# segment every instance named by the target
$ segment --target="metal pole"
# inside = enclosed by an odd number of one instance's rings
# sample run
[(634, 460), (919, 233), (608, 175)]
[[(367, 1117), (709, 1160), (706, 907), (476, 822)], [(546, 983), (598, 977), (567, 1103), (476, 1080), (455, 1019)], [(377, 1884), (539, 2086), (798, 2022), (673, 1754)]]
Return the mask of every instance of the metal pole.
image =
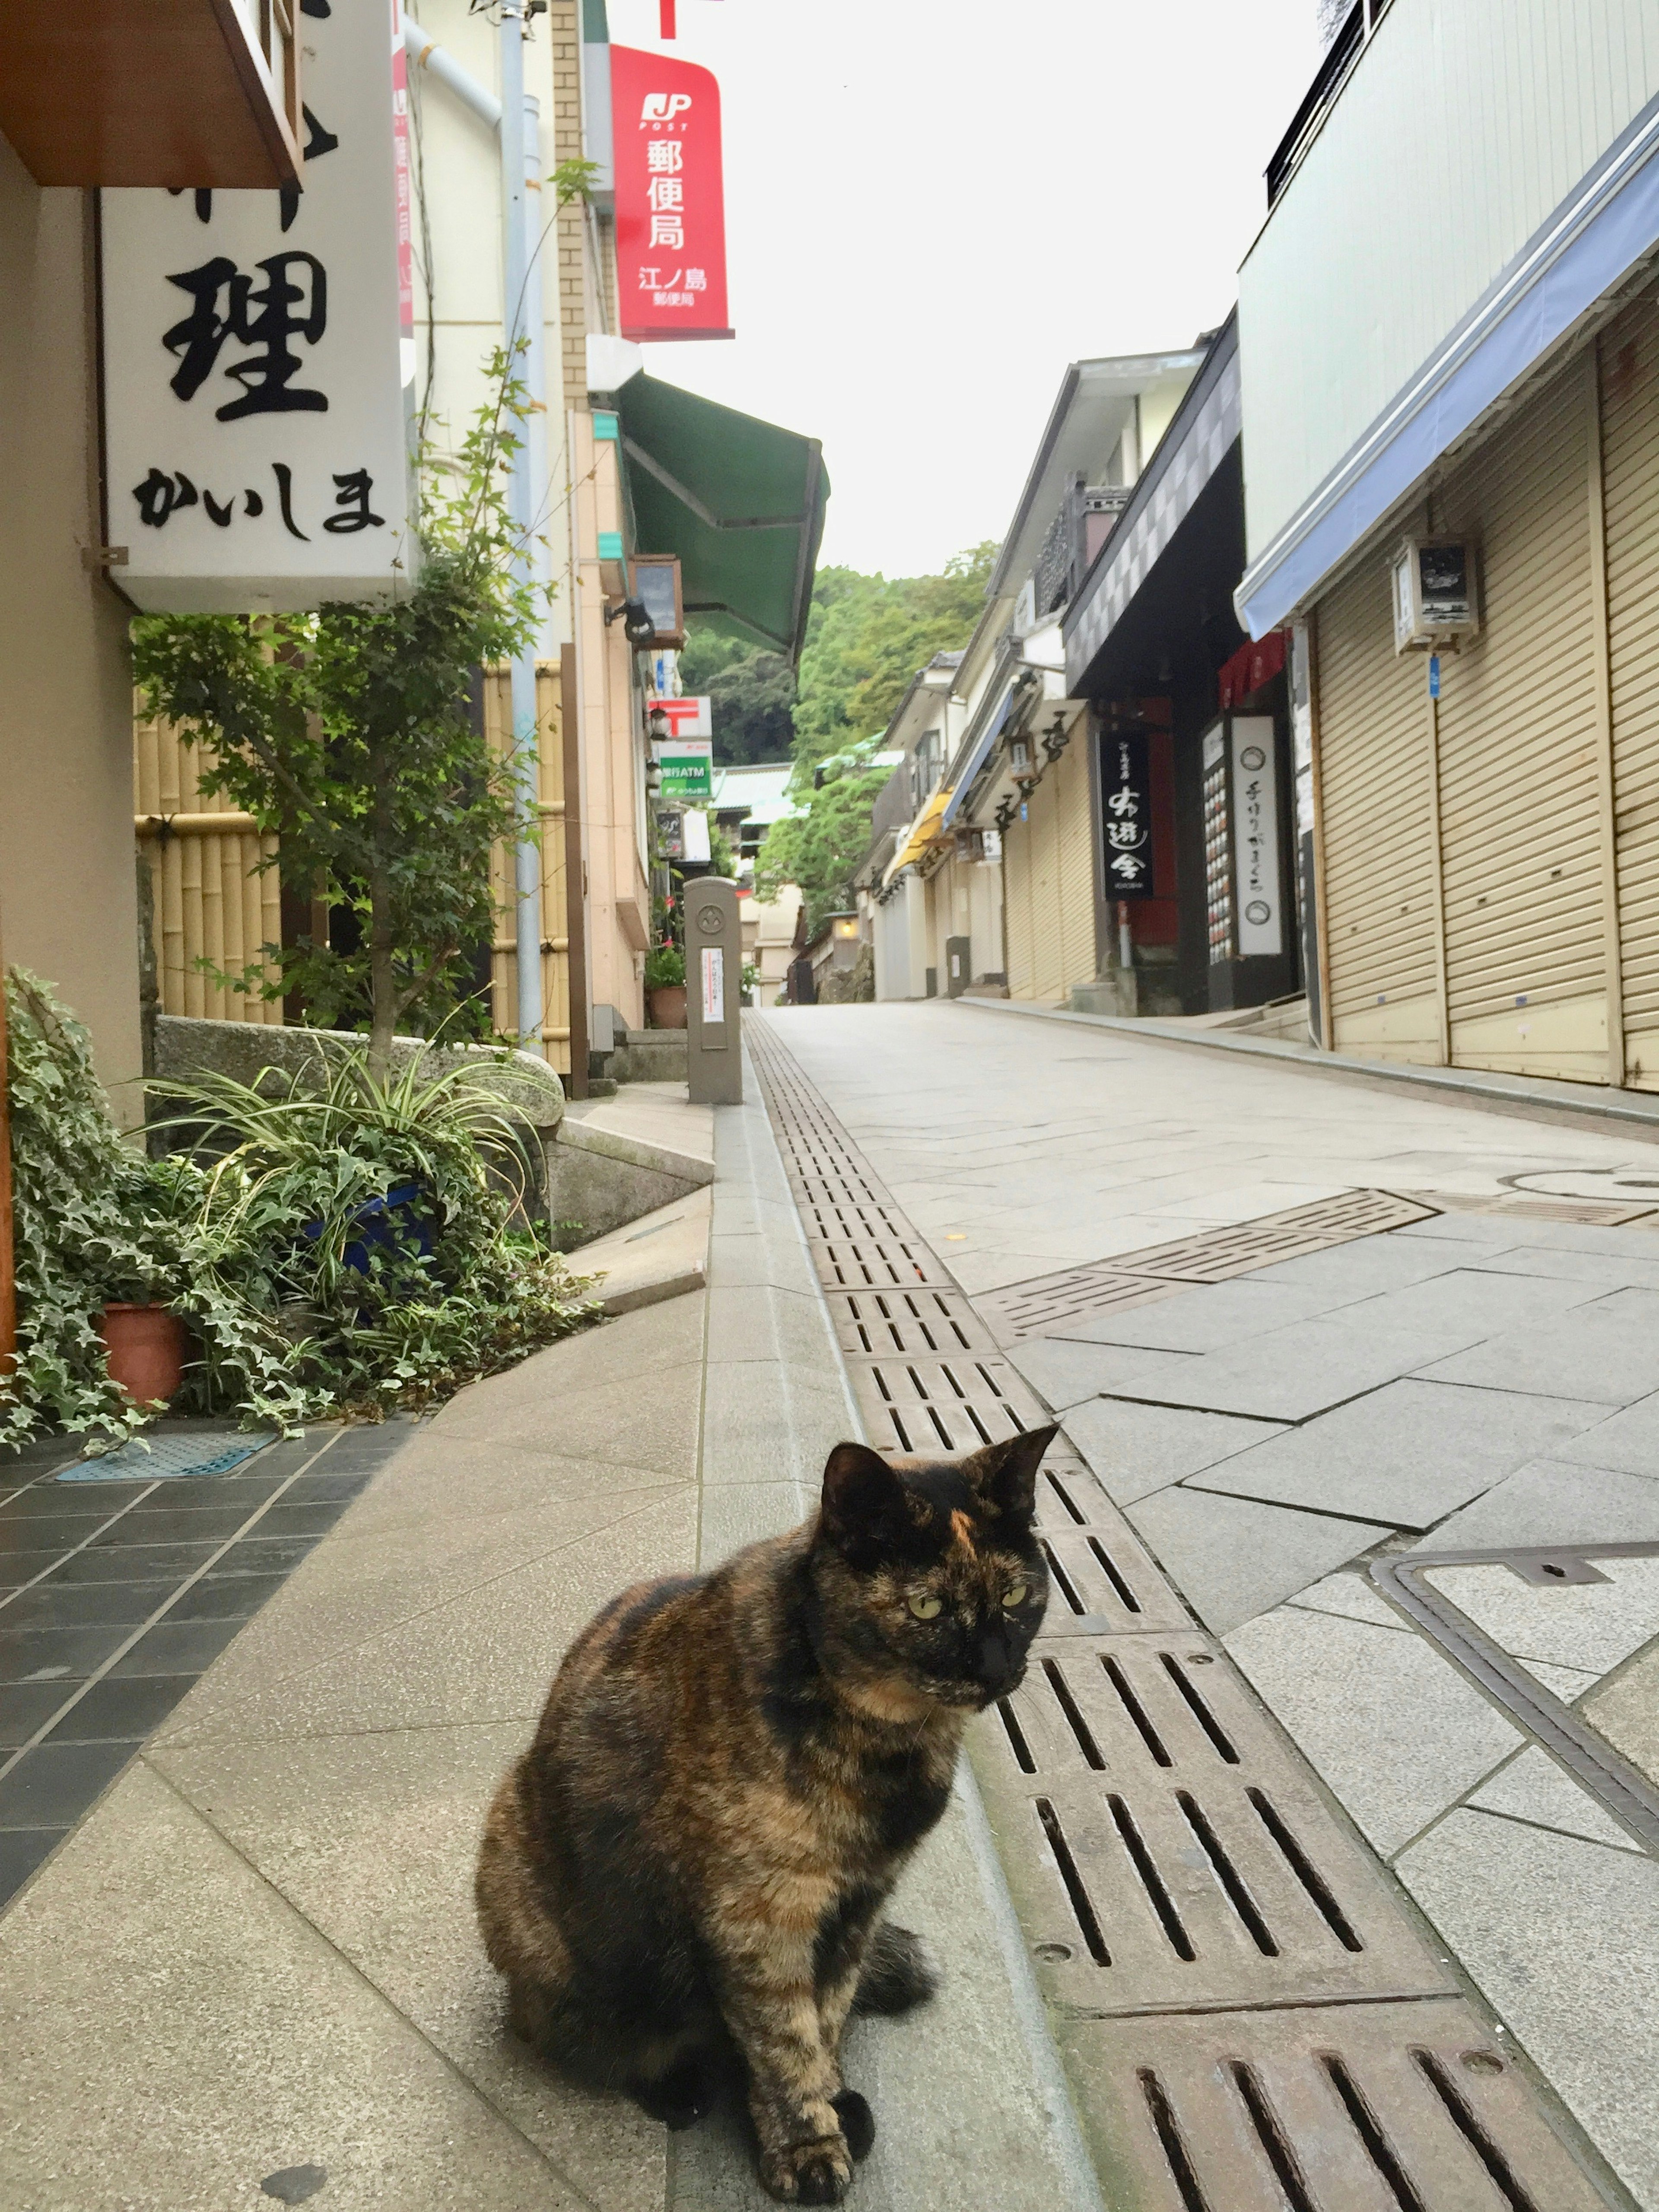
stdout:
[[(515, 854), (517, 1023), (520, 1048), (542, 1052), (542, 939), (538, 744), (535, 652), (533, 640), (512, 663), (511, 684), (517, 815), (520, 832)], [(500, 31), (501, 96), (501, 148), (504, 232), (504, 319), (510, 374), (523, 380), (529, 356), (518, 352), (520, 338), (530, 339), (526, 312), (528, 274), (522, 0), (505, 0)], [(509, 512), (520, 544), (515, 561), (522, 580), (534, 575), (530, 547), (535, 502), (528, 431), (520, 435), (509, 477)]]

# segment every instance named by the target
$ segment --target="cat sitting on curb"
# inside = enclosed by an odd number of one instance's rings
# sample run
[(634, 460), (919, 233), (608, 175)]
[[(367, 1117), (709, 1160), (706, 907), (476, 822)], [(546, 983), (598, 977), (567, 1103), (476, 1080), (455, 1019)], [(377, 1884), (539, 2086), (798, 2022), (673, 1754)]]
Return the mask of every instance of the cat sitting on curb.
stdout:
[(1048, 1425), (954, 1462), (889, 1461), (861, 1444), (840, 1443), (828, 1458), (818, 1514), (797, 1529), (747, 1547), (711, 1574), (668, 1577), (629, 1589), (600, 1611), (563, 1660), (531, 1747), (506, 1776), (488, 1816), (476, 1883), (488, 1956), (507, 1981), (510, 2021), (517, 2033), (575, 2079), (624, 2092), (670, 2128), (690, 2125), (708, 2110), (723, 2073), (741, 2067), (758, 2144), (761, 2182), (781, 2203), (839, 2203), (876, 2130), (866, 2100), (843, 2083), (839, 2051), (849, 2011), (900, 2014), (931, 1996), (938, 1981), (921, 1938), (880, 1918), (902, 1868), (945, 1810), (967, 1718), (1018, 1685), (1046, 1604), (1048, 1577), (1033, 1529), (1035, 1474), (1055, 1430)]

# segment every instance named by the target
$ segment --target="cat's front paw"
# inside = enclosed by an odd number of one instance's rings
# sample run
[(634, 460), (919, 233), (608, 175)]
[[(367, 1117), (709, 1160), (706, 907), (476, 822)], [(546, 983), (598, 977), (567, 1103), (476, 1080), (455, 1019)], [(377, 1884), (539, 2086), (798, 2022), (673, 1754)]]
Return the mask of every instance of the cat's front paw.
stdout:
[(777, 2202), (807, 2205), (831, 2205), (842, 2203), (852, 2178), (852, 2158), (844, 2137), (839, 2133), (763, 2154), (759, 2170), (763, 2185)]

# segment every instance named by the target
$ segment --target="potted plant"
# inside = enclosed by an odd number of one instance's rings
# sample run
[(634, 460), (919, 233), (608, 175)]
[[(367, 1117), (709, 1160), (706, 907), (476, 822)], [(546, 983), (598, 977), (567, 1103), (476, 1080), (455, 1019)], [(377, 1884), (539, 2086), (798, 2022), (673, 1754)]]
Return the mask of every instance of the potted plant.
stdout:
[(655, 945), (647, 956), (644, 975), (650, 1022), (653, 1027), (663, 1029), (684, 1029), (686, 1025), (685, 960), (682, 949), (671, 942)]
[(106, 1304), (97, 1325), (105, 1346), (109, 1378), (138, 1406), (169, 1402), (180, 1390), (189, 1339), (185, 1323), (169, 1306), (143, 1301), (115, 1301)]

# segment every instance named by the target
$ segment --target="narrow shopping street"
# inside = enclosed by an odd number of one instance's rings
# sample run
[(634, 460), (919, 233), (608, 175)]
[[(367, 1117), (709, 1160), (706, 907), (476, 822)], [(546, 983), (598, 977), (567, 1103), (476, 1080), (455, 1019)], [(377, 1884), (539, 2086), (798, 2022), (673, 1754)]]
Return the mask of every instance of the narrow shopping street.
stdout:
[[(1266, 2069), (1291, 2135), (1314, 2125), (1313, 2055), (1335, 2044), (1434, 2206), (1467, 2198), (1395, 2072), (1433, 2036), (1431, 1993), (1468, 1988), (1533, 2075), (1644, 2203), (1659, 2189), (1659, 2050), (1647, 1994), (1659, 1957), (1659, 1154), (1644, 1132), (1449, 1101), (1406, 1082), (1357, 1079), (972, 1004), (780, 1012), (760, 1025), (817, 1094), (875, 1194), (817, 1206), (821, 1273), (832, 1303), (867, 1318), (877, 1385), (865, 1417), (925, 1451), (975, 1397), (968, 1340), (918, 1368), (889, 1308), (946, 1301), (901, 1279), (955, 1284), (1000, 1356), (1063, 1422), (1066, 1456), (1052, 1455), (1050, 1657), (975, 1749), (1005, 1860), (1067, 2056), (1103, 2172), (1130, 2164), (1156, 2203), (1170, 2174), (1126, 2077), (1158, 2070), (1187, 2130), (1202, 2203), (1254, 2203), (1216, 2062)], [(1272, 1802), (1297, 1804), (1298, 1839), (1269, 1832), (1308, 1894), (1297, 1899), (1258, 1832), (1210, 1802), (1240, 1760), (1278, 1767)], [(1487, 2121), (1524, 2177), (1519, 2204), (1578, 2201), (1515, 2109)], [(1291, 1760), (1251, 1708), (1254, 1692), (1302, 1755)], [(1319, 1784), (1352, 1823), (1359, 1849), (1322, 1808)], [(1194, 1656), (1231, 1668), (1192, 1691)], [(1180, 1779), (1186, 1837), (1160, 1808)], [(1193, 1653), (1189, 1615), (1220, 1643)], [(1097, 1656), (1115, 1696), (1078, 1671)], [(1117, 1826), (1101, 1823), (1101, 1769)]]

